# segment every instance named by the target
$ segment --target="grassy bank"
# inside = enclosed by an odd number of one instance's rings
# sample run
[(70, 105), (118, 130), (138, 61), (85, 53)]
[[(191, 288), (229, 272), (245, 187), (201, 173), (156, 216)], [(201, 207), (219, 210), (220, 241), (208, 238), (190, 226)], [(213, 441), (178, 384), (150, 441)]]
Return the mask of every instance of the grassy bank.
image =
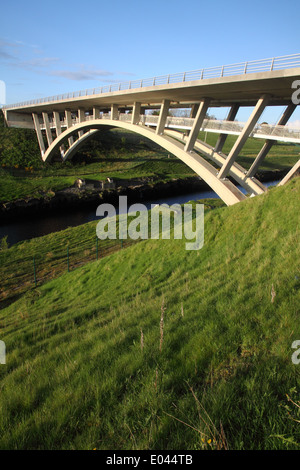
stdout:
[[(0, 309), (4, 305), (11, 302), (23, 293), (35, 286), (35, 278), (38, 286), (48, 280), (57, 277), (68, 269), (73, 270), (79, 266), (119, 250), (136, 241), (130, 240), (97, 240), (96, 233), (97, 220), (87, 223), (31, 240), (20, 242), (8, 248), (6, 242), (2, 239), (2, 251), (0, 248), (0, 276), (2, 280), (0, 288)], [(226, 205), (219, 199), (205, 199), (201, 201), (205, 208), (205, 212)]]
[(300, 339), (299, 318), (299, 208), (300, 182), (299, 177), (283, 188), (272, 189), (267, 193), (231, 207), (220, 207), (207, 213), (205, 219), (205, 245), (199, 252), (185, 250), (184, 240), (148, 240), (68, 273), (29, 292), (0, 312), (0, 339), (6, 342), (8, 364), (0, 366), (1, 387), (0, 410), (0, 448), (13, 449), (253, 449), (297, 449), (300, 443), (299, 415), (299, 392), (300, 366), (292, 363), (292, 341)]

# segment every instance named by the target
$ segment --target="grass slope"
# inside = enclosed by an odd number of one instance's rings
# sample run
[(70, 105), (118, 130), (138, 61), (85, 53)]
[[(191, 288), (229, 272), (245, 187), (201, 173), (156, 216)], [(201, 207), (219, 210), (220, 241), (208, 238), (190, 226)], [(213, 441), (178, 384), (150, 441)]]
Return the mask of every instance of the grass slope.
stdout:
[(6, 342), (8, 364), (0, 366), (1, 393), (0, 406), (0, 449), (297, 449), (300, 443), (300, 425), (291, 418), (299, 419), (299, 392), (300, 366), (292, 363), (292, 341), (300, 339), (299, 316), (299, 211), (300, 181), (299, 177), (284, 187), (270, 190), (267, 194), (250, 199), (234, 206), (216, 209), (207, 213), (205, 219), (205, 245), (199, 252), (185, 250), (184, 240), (148, 240), (66, 274), (32, 291), (10, 306), (0, 312), (0, 338)]

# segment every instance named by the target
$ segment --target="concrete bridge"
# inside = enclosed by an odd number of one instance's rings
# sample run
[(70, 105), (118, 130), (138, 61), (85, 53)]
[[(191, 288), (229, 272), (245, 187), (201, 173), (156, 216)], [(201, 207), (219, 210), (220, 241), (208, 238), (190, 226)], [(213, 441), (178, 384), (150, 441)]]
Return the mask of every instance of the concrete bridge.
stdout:
[[(220, 197), (228, 206), (245, 199), (245, 195), (237, 188), (236, 184), (243, 186), (250, 195), (262, 194), (268, 189), (253, 176), (276, 141), (300, 143), (300, 129), (292, 129), (285, 126), (299, 103), (292, 99), (296, 84), (300, 87), (300, 54), (218, 67), (191, 72), (123, 83), (34, 100), (3, 107), (6, 124), (10, 127), (35, 128), (43, 161), (50, 161), (58, 156), (64, 161), (73, 157), (82, 144), (102, 129), (115, 127), (135, 132), (153, 141), (180, 159), (196, 172)], [(246, 170), (235, 162), (247, 140), (250, 136), (263, 140), (262, 147), (250, 169)], [(285, 110), (276, 125), (257, 124), (266, 106), (285, 106)], [(230, 109), (225, 121), (206, 118), (210, 107), (225, 107)], [(198, 138), (200, 130), (220, 134), (214, 149)], [(254, 107), (246, 123), (234, 121), (238, 111), (243, 106)], [(227, 156), (222, 151), (228, 134), (237, 135), (236, 141)], [(286, 176), (279, 184), (284, 184), (299, 171), (300, 159)], [(168, 114), (177, 109), (184, 109), (189, 112), (189, 117), (175, 117)], [(149, 110), (159, 110), (158, 115), (149, 114)]]

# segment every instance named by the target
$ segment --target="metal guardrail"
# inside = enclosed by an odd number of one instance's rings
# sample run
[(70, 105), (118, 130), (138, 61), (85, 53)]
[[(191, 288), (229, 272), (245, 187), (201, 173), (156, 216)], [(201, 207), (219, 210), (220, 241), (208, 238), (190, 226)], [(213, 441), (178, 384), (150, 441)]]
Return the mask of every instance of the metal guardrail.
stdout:
[(90, 96), (119, 91), (163, 85), (175, 83), (180, 83), (204, 79), (246, 74), (277, 70), (300, 67), (300, 53), (291, 55), (282, 56), (227, 65), (209, 68), (205, 68), (198, 70), (138, 80), (116, 83), (109, 85), (62, 94), (44, 98), (22, 102), (15, 104), (2, 106), (4, 110), (19, 107), (29, 106), (37, 104), (48, 103), (67, 100), (71, 100), (78, 97)]

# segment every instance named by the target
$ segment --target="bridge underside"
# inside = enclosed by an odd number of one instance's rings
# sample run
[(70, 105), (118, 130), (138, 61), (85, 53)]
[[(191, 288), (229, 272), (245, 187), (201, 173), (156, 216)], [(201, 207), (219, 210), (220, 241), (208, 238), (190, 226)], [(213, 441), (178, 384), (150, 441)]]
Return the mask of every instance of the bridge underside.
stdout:
[[(286, 124), (296, 108), (296, 104), (291, 102), (291, 86), (300, 69), (293, 70), (290, 74), (279, 72), (241, 78), (230, 79), (226, 77), (212, 81), (202, 80), (200, 84), (194, 82), (177, 85), (158, 86), (147, 89), (108, 93), (98, 98), (82, 97), (67, 102), (45, 103), (4, 110), (7, 125), (11, 127), (35, 128), (43, 161), (51, 161), (56, 154), (60, 155), (63, 162), (72, 158), (83, 143), (87, 141), (103, 128), (116, 127), (137, 133), (153, 141), (183, 161), (211, 187), (228, 206), (246, 199), (245, 195), (236, 185), (241, 185), (249, 195), (259, 195), (268, 190), (254, 176), (273, 144), (279, 141), (300, 143), (300, 129), (287, 128)], [(251, 136), (265, 140), (262, 148), (248, 171), (235, 162), (247, 140)], [(272, 105), (285, 105), (285, 110), (277, 124), (273, 126), (257, 124), (266, 107)], [(207, 117), (209, 108), (216, 105), (230, 108), (226, 121), (218, 121)], [(198, 139), (200, 130), (220, 134), (214, 148)], [(240, 106), (250, 106), (254, 107), (246, 123), (237, 122), (235, 118)], [(228, 134), (236, 135), (237, 139), (227, 155), (222, 152)], [(188, 117), (169, 116), (171, 108), (184, 108), (190, 112)], [(299, 161), (290, 171), (280, 184), (284, 184), (299, 171)], [(157, 116), (146, 112), (150, 109), (158, 109)]]

